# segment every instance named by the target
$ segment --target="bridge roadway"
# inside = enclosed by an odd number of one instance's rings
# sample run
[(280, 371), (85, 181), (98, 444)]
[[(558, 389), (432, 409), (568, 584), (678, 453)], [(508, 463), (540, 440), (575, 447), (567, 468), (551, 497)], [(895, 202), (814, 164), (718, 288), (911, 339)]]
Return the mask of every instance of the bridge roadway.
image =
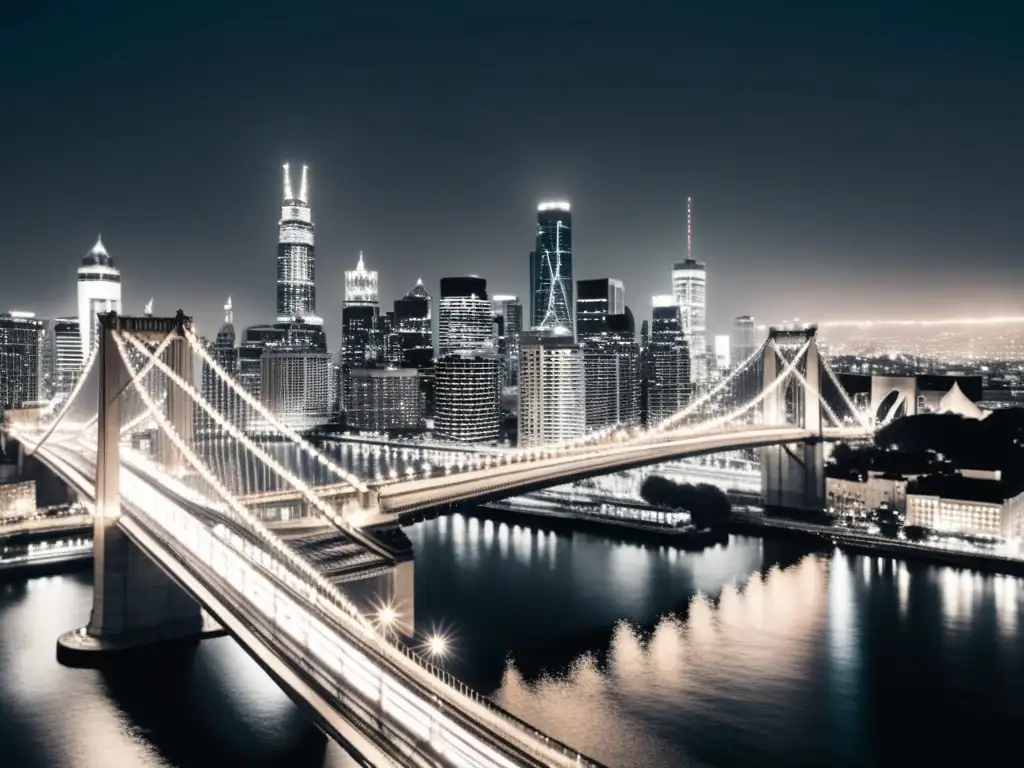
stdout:
[(552, 457), (505, 464), (451, 475), (390, 484), (379, 489), (378, 501), (382, 518), (407, 515), (440, 506), (471, 503), (480, 504), (590, 477), (680, 458), (722, 451), (802, 442), (812, 439), (834, 440), (863, 438), (868, 434), (860, 428), (827, 428), (818, 432), (790, 426), (745, 426), (741, 429), (703, 433), (667, 433), (655, 437), (577, 448)]
[[(207, 507), (164, 483), (155, 483), (142, 468), (126, 464), (121, 474), (122, 513), (118, 524), (127, 536), (193, 596), (330, 736), (359, 754), (364, 765), (436, 767), (443, 766), (579, 766), (596, 764), (440, 675), (349, 613), (263, 546), (229, 526), (223, 510), (213, 505)], [(94, 498), (95, 460), (71, 448), (46, 445), (36, 455), (87, 498)]]

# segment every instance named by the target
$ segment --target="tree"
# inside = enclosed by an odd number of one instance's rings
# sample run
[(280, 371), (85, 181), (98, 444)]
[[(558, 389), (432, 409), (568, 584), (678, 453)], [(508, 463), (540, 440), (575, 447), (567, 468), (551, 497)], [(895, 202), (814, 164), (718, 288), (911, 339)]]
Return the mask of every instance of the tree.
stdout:
[(664, 477), (653, 475), (647, 477), (641, 487), (641, 497), (650, 504), (659, 507), (684, 510), (690, 513), (693, 524), (698, 528), (712, 528), (721, 526), (727, 522), (731, 513), (731, 503), (727, 495), (714, 485), (704, 484), (693, 485), (688, 483), (678, 484)]

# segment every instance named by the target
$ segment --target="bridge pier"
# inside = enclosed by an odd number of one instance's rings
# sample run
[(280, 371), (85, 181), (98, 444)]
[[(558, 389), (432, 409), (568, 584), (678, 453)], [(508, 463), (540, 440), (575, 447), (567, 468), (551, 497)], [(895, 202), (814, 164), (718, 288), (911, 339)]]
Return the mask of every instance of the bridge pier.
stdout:
[[(71, 666), (96, 666), (104, 652), (122, 651), (173, 639), (193, 639), (221, 632), (203, 613), (198, 603), (183, 591), (166, 573), (135, 546), (118, 524), (121, 512), (119, 488), (121, 469), (120, 456), (121, 394), (129, 383), (129, 374), (114, 340), (114, 332), (126, 328), (134, 330), (113, 312), (100, 316), (98, 437), (93, 545), (94, 553), (93, 608), (88, 626), (63, 635), (58, 641), (57, 657), (61, 663)], [(181, 317), (172, 320), (145, 319), (152, 329), (148, 335), (157, 342), (180, 325)], [(181, 355), (170, 358), (180, 361)], [(187, 371), (175, 371), (184, 376)]]
[[(800, 443), (761, 447), (762, 500), (765, 507), (781, 507), (814, 513), (823, 509), (825, 496), (824, 465), (824, 445), (820, 438)], [(764, 424), (785, 426), (791, 418), (810, 432), (820, 436), (823, 427), (819, 394), (803, 387), (802, 398), (796, 390), (796, 380), (792, 378), (764, 399)], [(821, 368), (815, 326), (798, 330), (770, 329), (770, 340), (782, 347), (799, 347), (810, 340), (802, 365), (798, 365), (808, 383), (820, 389)], [(769, 343), (763, 352), (763, 387), (768, 388), (780, 376), (785, 365)]]

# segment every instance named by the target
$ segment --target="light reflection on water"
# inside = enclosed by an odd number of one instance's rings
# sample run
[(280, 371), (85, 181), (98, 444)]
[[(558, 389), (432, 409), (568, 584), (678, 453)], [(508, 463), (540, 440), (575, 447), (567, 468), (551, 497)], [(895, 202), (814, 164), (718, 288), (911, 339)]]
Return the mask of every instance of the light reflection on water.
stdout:
[[(781, 541), (733, 537), (728, 545), (696, 553), (494, 523), (494, 536), (458, 514), (441, 525), (431, 520), (408, 531), (417, 553), (417, 621), (449, 620), (459, 633), (460, 654), (452, 669), (514, 713), (611, 766), (753, 765), (881, 765), (898, 761), (947, 763), (958, 752), (972, 763), (1001, 744), (1011, 746), (1014, 722), (1024, 722), (1024, 642), (1020, 620), (1024, 589), (1020, 580), (829, 551), (817, 553)], [(456, 535), (466, 562), (440, 557)], [(557, 553), (547, 568), (535, 553)], [(928, 729), (913, 729), (911, 717), (932, 723)]]
[[(450, 628), (455, 635), (450, 670), (529, 721), (611, 766), (846, 766), (908, 764), (987, 764), (1020, 749), (1015, 737), (1024, 718), (1024, 587), (1020, 580), (830, 552), (817, 553), (779, 540), (734, 537), (725, 545), (695, 553), (458, 516), (418, 524), (408, 530), (416, 551), (416, 609), (418, 626)], [(0, 583), (0, 765), (50, 768), (280, 766), (339, 768), (351, 764), (339, 747), (325, 742), (298, 710), (230, 639), (208, 641), (188, 651), (143, 655), (104, 673), (60, 668), (55, 662), (54, 641), (61, 632), (86, 622), (92, 597), (88, 573)]]

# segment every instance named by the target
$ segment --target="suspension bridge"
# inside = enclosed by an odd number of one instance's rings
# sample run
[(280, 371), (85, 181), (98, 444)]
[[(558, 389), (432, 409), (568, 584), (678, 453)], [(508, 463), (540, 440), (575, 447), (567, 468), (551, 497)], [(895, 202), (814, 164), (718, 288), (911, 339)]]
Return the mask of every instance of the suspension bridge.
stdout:
[[(732, 374), (679, 411), (647, 429), (620, 428), (555, 445), (519, 450), (452, 451), (446, 459), (421, 460), (412, 452), (404, 475), (369, 483), (273, 414), (211, 356), (182, 312), (173, 318), (102, 316), (99, 343), (66, 401), (9, 419), (5, 429), (23, 450), (64, 481), (94, 512), (94, 601), (90, 623), (60, 639), (58, 655), (73, 663), (98, 652), (199, 633), (212, 616), (328, 734), (368, 764), (414, 766), (558, 766), (596, 763), (503, 711), (443, 671), (434, 658), (415, 651), (412, 556), (397, 525), (400, 519), (429, 510), (502, 498), (587, 477), (688, 456), (742, 448), (761, 448), (766, 502), (789, 506), (820, 506), (824, 441), (870, 436), (869, 418), (856, 409), (817, 350), (814, 328), (773, 331), (764, 345)], [(259, 505), (299, 501), (317, 525), (284, 530), (260, 517)], [(218, 403), (194, 386), (196, 363), (217, 383)]]

